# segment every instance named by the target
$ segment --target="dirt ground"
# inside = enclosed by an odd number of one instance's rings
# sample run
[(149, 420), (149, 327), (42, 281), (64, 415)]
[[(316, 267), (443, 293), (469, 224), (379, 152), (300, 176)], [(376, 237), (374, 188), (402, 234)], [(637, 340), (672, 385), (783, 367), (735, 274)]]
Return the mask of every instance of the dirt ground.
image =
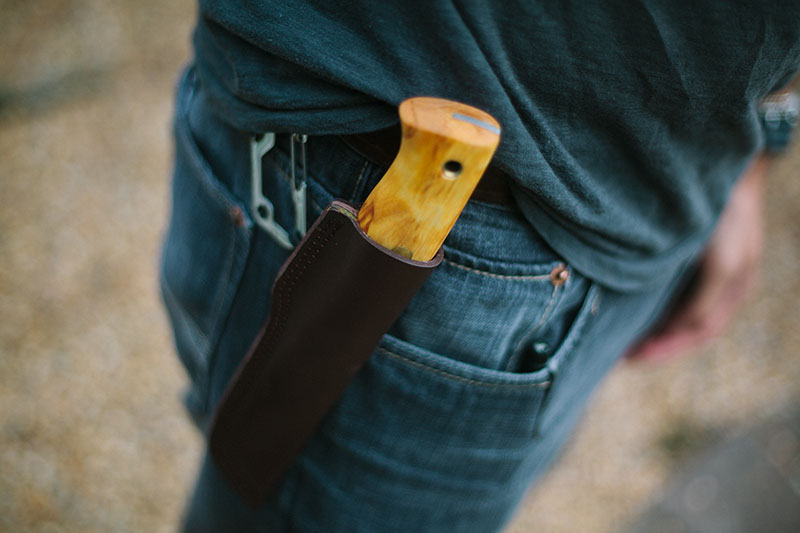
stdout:
[[(180, 397), (186, 378), (176, 359), (157, 290), (156, 269), (160, 241), (168, 212), (167, 193), (171, 151), (169, 133), (173, 84), (181, 64), (187, 61), (194, 8), (192, 1), (118, 0), (0, 0), (0, 207), (0, 532), (174, 531), (201, 452), (201, 440), (182, 408)], [(672, 474), (698, 452), (795, 407), (800, 399), (800, 330), (797, 326), (800, 280), (796, 274), (800, 251), (800, 142), (791, 155), (778, 162), (769, 185), (767, 247), (761, 287), (726, 335), (693, 356), (656, 366), (620, 364), (600, 391), (559, 467), (530, 495), (509, 529), (513, 532), (607, 532), (623, 530), (662, 495)]]

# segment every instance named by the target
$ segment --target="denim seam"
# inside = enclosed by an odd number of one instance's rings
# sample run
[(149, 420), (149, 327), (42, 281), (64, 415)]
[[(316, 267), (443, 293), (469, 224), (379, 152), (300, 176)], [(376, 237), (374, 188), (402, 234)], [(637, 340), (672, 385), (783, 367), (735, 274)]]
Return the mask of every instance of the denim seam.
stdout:
[(323, 209), (313, 198), (309, 198), (313, 206), (317, 211), (322, 212), (323, 210)]
[[(194, 338), (194, 336), (191, 336), (191, 341), (195, 349), (199, 352), (207, 351), (209, 343), (208, 334), (207, 336), (197, 322), (190, 314), (181, 312), (180, 319), (182, 322), (186, 322), (197, 332), (199, 337), (201, 337), (206, 347), (202, 348)], [(180, 306), (180, 304), (169, 286), (166, 282), (162, 284), (162, 290), (166, 299), (174, 305)]]
[(221, 317), (219, 315), (224, 302), (226, 299), (226, 292), (230, 290), (235, 291), (235, 288), (230, 286), (230, 273), (234, 262), (237, 242), (237, 236), (235, 230), (229, 240), (230, 242), (228, 247), (225, 267), (223, 271), (226, 273), (227, 279), (223, 280), (222, 281), (217, 298), (217, 304), (214, 311), (216, 317), (213, 330), (216, 331), (216, 330), (220, 324)]
[[(237, 245), (237, 241), (239, 237), (235, 228), (229, 226), (228, 231), (229, 238), (225, 239), (228, 244), (224, 252), (224, 262), (221, 272), (229, 274), (233, 264)], [(229, 284), (222, 282), (214, 296), (216, 304), (213, 310), (214, 322), (209, 333), (209, 338), (213, 338), (213, 334), (220, 322), (219, 315), (225, 300), (225, 294)], [(230, 202), (219, 191), (215, 190), (213, 185), (206, 182), (210, 181), (194, 175), (190, 178), (200, 183), (204, 190), (212, 195), (214, 199), (220, 202), (221, 206), (229, 210)], [(210, 170), (200, 158), (199, 154), (193, 150), (191, 155), (195, 163), (201, 171)], [(213, 172), (206, 175), (213, 176)], [(193, 143), (193, 148), (196, 148)]]
[(376, 349), (388, 356), (399, 360), (404, 363), (424, 369), (451, 379), (469, 384), (474, 385), (492, 388), (544, 388), (550, 386), (550, 381), (546, 381), (537, 383), (490, 383), (471, 379), (463, 377), (435, 368), (429, 366), (388, 350), (379, 346)]
[[(195, 376), (201, 396), (204, 410), (208, 401), (207, 390), (213, 363), (213, 355), (220, 340), (221, 332), (223, 326), (227, 320), (228, 316), (222, 317), (222, 309), (226, 302), (231, 300), (238, 287), (238, 281), (235, 286), (230, 283), (232, 269), (236, 254), (238, 236), (236, 230), (233, 230), (227, 249), (227, 255), (222, 272), (226, 273), (227, 279), (221, 282), (218, 289), (213, 297), (215, 304), (211, 312), (212, 320), (207, 335), (194, 317), (187, 313), (181, 313), (193, 327), (194, 331), (202, 336), (206, 346), (202, 349), (192, 340), (193, 345), (198, 348), (199, 360), (198, 376)], [(177, 302), (174, 295), (169, 287), (169, 283), (165, 282), (166, 290), (171, 300)]]
[(359, 191), (360, 186), (369, 165), (369, 161), (365, 161), (362, 167), (354, 187), (353, 187), (350, 198), (350, 203), (355, 203), (355, 198)]
[[(199, 399), (200, 408), (203, 412), (207, 411), (209, 383), (210, 379), (211, 343), (208, 337), (190, 314), (182, 312), (177, 315), (179, 321), (191, 329), (191, 333), (187, 336), (193, 349), (192, 363), (193, 367), (189, 373)], [(165, 299), (175, 305), (181, 307), (168, 285), (164, 282), (162, 290)], [(195, 340), (195, 335), (200, 338)]]
[(539, 320), (532, 328), (529, 332), (529, 335), (534, 333), (540, 329), (547, 320), (553, 309), (558, 299), (560, 293), (558, 285), (553, 285), (553, 290)]
[(559, 290), (560, 286), (554, 285), (553, 290), (538, 321), (524, 333), (516, 345), (506, 366), (506, 370), (519, 363), (521, 355), (522, 349), (541, 328), (545, 324), (555, 305), (558, 300)]
[[(229, 225), (228, 230), (227, 247), (221, 271), (226, 274), (227, 279), (222, 281), (213, 298), (215, 303), (211, 315), (213, 317), (207, 335), (193, 316), (186, 314), (196, 330), (202, 334), (206, 343), (205, 349), (201, 351), (201, 362), (205, 368), (200, 370), (203, 382), (198, 382), (204, 409), (208, 401), (208, 384), (214, 361), (213, 355), (220, 340), (221, 332), (229, 316), (222, 316), (222, 311), (227, 301), (230, 306), (241, 281), (240, 271), (236, 284), (231, 284), (231, 274), (236, 257), (240, 239), (247, 243), (253, 223), (246, 210), (239, 204), (238, 199), (225, 189), (223, 183), (218, 179), (203, 155), (192, 133), (187, 117), (195, 96), (197, 80), (194, 76), (189, 92), (183, 99), (183, 105), (178, 114), (177, 126), (186, 141), (189, 163), (195, 168), (189, 179), (194, 180), (216, 205), (229, 212), (232, 205), (242, 209), (246, 223), (241, 230)], [(175, 295), (169, 294), (173, 300)]]
[(548, 363), (549, 370), (555, 375), (558, 371), (567, 355), (580, 340), (584, 329), (592, 314), (591, 309), (598, 300), (601, 292), (599, 285), (591, 285), (583, 305), (579, 311), (575, 321), (563, 342)]
[(569, 362), (568, 356), (572, 352), (573, 348), (583, 340), (583, 334), (592, 313), (592, 309), (599, 298), (601, 293), (600, 286), (592, 283), (589, 288), (583, 303), (576, 318), (561, 345), (547, 363), (548, 368), (554, 386), (547, 390), (544, 397), (540, 403), (533, 432), (534, 437), (542, 434), (544, 419), (543, 415), (550, 402), (550, 397), (559, 380), (558, 375), (565, 361)]
[[(231, 206), (238, 206), (237, 202), (227, 197), (217, 188), (209, 177), (216, 179), (213, 172), (202, 157), (189, 128), (186, 116), (191, 100), (188, 96), (180, 121), (180, 127), (187, 143), (189, 146), (187, 150), (190, 161), (195, 171), (188, 178), (201, 187), (219, 207), (229, 212)], [(234, 261), (236, 242), (238, 237), (236, 228), (229, 227), (228, 248), (224, 251), (225, 255), (223, 272), (229, 272)], [(214, 316), (218, 315), (225, 299), (226, 284), (222, 283), (214, 296), (216, 304), (213, 310)], [(218, 316), (214, 323), (208, 336), (210, 339), (219, 321)], [(252, 224), (247, 216), (247, 224)]]
[[(210, 166), (204, 158), (191, 131), (188, 119), (189, 107), (193, 101), (195, 89), (194, 84), (189, 93), (185, 98), (176, 125), (186, 140), (188, 146), (187, 150), (191, 163), (199, 173), (203, 174), (205, 179), (194, 178), (197, 183), (208, 193), (219, 206), (227, 210), (232, 206), (242, 207), (234, 196), (230, 193), (221, 189), (222, 183), (215, 175)], [(245, 218), (247, 226), (252, 226), (253, 222), (248, 214)], [(214, 180), (207, 179), (210, 175)], [(248, 212), (243, 209), (244, 214)], [(215, 180), (219, 185), (214, 184)]]
[(444, 262), (464, 271), (495, 279), (518, 281), (537, 281), (550, 280), (550, 274), (534, 275), (508, 275), (498, 274), (469, 267), (455, 262), (445, 257)]

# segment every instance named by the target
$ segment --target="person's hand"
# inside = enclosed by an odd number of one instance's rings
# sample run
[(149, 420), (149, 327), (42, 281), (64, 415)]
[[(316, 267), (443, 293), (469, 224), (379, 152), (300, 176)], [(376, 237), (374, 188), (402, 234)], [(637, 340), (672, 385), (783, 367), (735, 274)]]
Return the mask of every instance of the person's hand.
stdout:
[(756, 283), (763, 249), (763, 203), (765, 175), (769, 164), (767, 156), (758, 156), (748, 168), (734, 188), (728, 203), (708, 244), (693, 283), (660, 328), (649, 335), (629, 353), (628, 358), (634, 360), (659, 361), (678, 355), (698, 346), (720, 334)]

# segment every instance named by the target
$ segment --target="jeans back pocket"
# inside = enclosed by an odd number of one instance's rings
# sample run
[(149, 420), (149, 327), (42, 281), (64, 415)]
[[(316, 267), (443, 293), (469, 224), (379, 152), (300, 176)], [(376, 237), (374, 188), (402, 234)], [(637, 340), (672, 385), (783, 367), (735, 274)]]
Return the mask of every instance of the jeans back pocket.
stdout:
[(498, 213), (490, 206), (470, 205), (446, 245), (446, 262), (441, 264), (381, 342), (366, 366), (362, 369), (302, 455), (290, 476), (286, 494), (296, 530), (361, 531), (496, 531), (505, 523), (534, 475), (543, 471), (548, 458), (537, 453), (542, 440), (537, 427), (559, 365), (569, 359), (589, 320), (596, 291), (587, 280), (571, 270), (512, 212)]

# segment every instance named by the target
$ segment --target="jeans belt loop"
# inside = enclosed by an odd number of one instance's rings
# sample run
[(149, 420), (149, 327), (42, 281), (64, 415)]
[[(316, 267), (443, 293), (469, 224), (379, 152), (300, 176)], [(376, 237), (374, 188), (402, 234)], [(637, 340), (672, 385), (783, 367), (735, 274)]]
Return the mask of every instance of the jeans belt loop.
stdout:
[[(292, 133), (290, 143), (291, 165), (291, 191), (294, 208), (295, 227), (293, 236), (275, 220), (274, 204), (263, 194), (262, 179), (262, 158), (275, 146), (275, 133), (269, 132), (262, 135), (250, 137), (251, 179), (251, 206), (255, 222), (282, 247), (288, 250), (293, 249), (296, 243), (300, 241), (306, 232), (307, 194), (306, 135)], [(295, 169), (295, 143), (300, 143), (301, 149), (302, 177), (298, 181)]]

